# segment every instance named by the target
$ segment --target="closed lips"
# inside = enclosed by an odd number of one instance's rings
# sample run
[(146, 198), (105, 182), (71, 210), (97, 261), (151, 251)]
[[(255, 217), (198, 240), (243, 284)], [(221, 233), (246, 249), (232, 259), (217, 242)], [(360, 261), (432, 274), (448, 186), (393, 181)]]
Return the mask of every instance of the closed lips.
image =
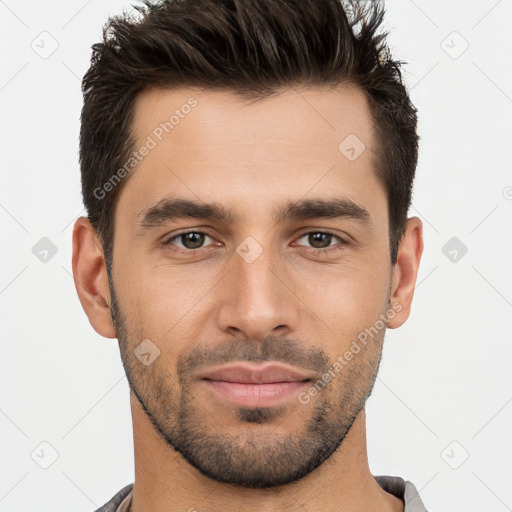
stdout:
[(312, 377), (311, 372), (307, 372), (301, 369), (292, 368), (281, 365), (272, 364), (263, 366), (259, 366), (243, 364), (237, 364), (223, 367), (212, 371), (206, 372), (199, 377), (203, 379), (236, 383), (255, 384), (264, 384), (284, 382), (302, 382), (310, 380)]

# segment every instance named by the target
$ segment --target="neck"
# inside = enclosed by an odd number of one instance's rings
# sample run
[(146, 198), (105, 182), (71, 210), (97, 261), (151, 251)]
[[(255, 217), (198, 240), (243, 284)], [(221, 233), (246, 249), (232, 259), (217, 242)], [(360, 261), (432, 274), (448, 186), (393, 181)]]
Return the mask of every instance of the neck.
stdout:
[(368, 466), (366, 440), (365, 409), (361, 410), (338, 450), (320, 466), (305, 477), (289, 485), (266, 489), (251, 489), (217, 482), (203, 475), (193, 467), (177, 452), (167, 445), (156, 431), (135, 397), (131, 393), (131, 404), (134, 432), (135, 474), (131, 512), (151, 512), (156, 510), (163, 512), (205, 510), (228, 512), (236, 512), (242, 509), (247, 512), (275, 512), (285, 510), (291, 512), (302, 512), (306, 510), (321, 510), (325, 512), (361, 512), (371, 510), (383, 512), (403, 512), (404, 506), (402, 501), (382, 489), (371, 474)]

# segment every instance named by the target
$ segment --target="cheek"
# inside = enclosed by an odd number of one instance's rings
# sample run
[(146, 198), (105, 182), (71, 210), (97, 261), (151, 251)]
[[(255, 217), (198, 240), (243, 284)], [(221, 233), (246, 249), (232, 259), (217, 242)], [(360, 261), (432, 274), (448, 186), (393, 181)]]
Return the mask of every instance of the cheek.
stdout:
[(303, 290), (300, 295), (301, 299), (317, 316), (319, 322), (323, 323), (330, 328), (326, 333), (332, 338), (332, 342), (338, 350), (340, 345), (348, 344), (361, 332), (375, 323), (385, 308), (389, 287), (389, 269), (380, 262), (371, 264), (367, 262), (363, 264), (346, 264), (335, 267), (326, 267), (320, 272), (313, 273), (306, 279), (302, 273)]
[(123, 287), (127, 315), (131, 316), (126, 324), (131, 327), (131, 332), (141, 331), (143, 338), (153, 339), (159, 346), (164, 357), (173, 359), (175, 355), (190, 349), (191, 341), (200, 339), (199, 334), (211, 315), (211, 306), (215, 291), (214, 286), (222, 274), (214, 271), (201, 271), (191, 266), (185, 266), (178, 268), (168, 264), (160, 264), (156, 266), (146, 267), (141, 265), (136, 269), (132, 267), (131, 274), (137, 277), (124, 280)]

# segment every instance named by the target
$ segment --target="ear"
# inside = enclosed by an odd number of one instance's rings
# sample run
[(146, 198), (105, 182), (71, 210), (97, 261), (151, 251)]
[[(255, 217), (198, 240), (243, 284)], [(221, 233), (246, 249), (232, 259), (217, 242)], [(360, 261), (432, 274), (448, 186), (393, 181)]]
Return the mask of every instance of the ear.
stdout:
[(420, 261), (423, 251), (423, 226), (421, 220), (416, 217), (408, 218), (406, 229), (399, 246), (397, 261), (392, 272), (392, 278), (390, 300), (390, 307), (391, 305), (397, 314), (387, 321), (387, 328), (398, 328), (409, 318)]
[(107, 338), (116, 338), (116, 334), (110, 313), (110, 304), (111, 300), (103, 248), (95, 230), (89, 220), (85, 217), (80, 217), (75, 221), (73, 232), (73, 246), (72, 267), (75, 286), (82, 306), (92, 326), (97, 333)]

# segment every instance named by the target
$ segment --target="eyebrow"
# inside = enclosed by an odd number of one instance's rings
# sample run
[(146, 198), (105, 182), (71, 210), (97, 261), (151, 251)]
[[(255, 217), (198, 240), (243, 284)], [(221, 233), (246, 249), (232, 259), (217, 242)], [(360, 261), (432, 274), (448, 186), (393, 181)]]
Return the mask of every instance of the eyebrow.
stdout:
[[(217, 220), (222, 221), (228, 224), (233, 224), (233, 219), (230, 211), (221, 204), (213, 202), (206, 203), (176, 198), (165, 198), (154, 205), (139, 212), (137, 226), (143, 231), (160, 226), (165, 223), (182, 219), (194, 219)], [(357, 221), (362, 224), (371, 224), (372, 217), (366, 209), (347, 198), (300, 200), (294, 202), (290, 201), (283, 207), (273, 212), (273, 220), (278, 223), (288, 220), (308, 220), (322, 218), (347, 218)]]

